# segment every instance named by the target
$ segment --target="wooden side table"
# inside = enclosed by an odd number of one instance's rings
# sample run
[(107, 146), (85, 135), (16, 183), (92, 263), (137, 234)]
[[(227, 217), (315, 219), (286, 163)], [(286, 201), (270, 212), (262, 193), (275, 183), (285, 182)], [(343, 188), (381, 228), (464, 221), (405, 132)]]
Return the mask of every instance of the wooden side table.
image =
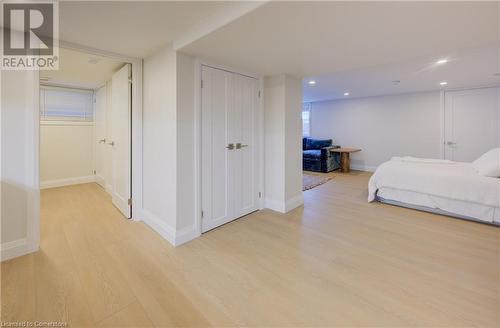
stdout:
[(361, 151), (361, 149), (355, 148), (332, 148), (334, 149), (330, 149), (330, 152), (340, 153), (341, 159), (341, 167), (340, 169), (342, 173), (349, 173), (350, 171), (350, 153), (357, 152)]

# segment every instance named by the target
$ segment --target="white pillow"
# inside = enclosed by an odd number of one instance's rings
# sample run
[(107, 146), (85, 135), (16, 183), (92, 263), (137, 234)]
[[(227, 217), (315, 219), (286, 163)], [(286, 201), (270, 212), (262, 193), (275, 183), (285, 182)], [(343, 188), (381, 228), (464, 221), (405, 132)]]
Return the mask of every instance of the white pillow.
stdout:
[(481, 175), (491, 177), (500, 177), (500, 148), (495, 148), (485, 153), (472, 163), (473, 166), (477, 172)]

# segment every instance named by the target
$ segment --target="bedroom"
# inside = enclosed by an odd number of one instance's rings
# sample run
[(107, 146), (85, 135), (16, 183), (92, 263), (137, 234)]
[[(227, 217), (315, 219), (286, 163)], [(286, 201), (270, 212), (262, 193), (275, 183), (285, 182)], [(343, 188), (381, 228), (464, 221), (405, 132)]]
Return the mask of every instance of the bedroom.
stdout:
[[(1, 260), (1, 322), (2, 326), (39, 325), (90, 327), (498, 327), (500, 297), (500, 228), (495, 226), (383, 203), (391, 200), (390, 191), (401, 196), (404, 186), (391, 183), (420, 184), (422, 195), (437, 184), (461, 196), (495, 199), (496, 193), (479, 185), (457, 188), (437, 181), (436, 175), (417, 176), (415, 166), (446, 172), (474, 172), (470, 163), (498, 144), (485, 132), (498, 131), (496, 111), (500, 2), (186, 1), (59, 1), (60, 47), (85, 53), (84, 64), (96, 55), (132, 64), (132, 168), (131, 181), (132, 215), (121, 215), (98, 182), (42, 190), (38, 170), (43, 159), (38, 148), (44, 137), (39, 130), (39, 77), (49, 73), (29, 70), (1, 70)], [(342, 147), (333, 149), (334, 165), (347, 169), (315, 174), (332, 178), (328, 182), (303, 192), (303, 134), (301, 118), (305, 100), (310, 118), (308, 135)], [(447, 138), (446, 98), (466, 92), (450, 111), (465, 114), (457, 123), (466, 122), (465, 138)], [(454, 157), (469, 141), (472, 145), (467, 166)], [(466, 115), (472, 101), (485, 115)], [(93, 143), (111, 151), (102, 141), (110, 135), (95, 137)], [(499, 162), (484, 157), (486, 170)], [(47, 194), (66, 195), (44, 203)], [(310, 150), (323, 154), (321, 141)], [(369, 202), (376, 191), (380, 201)]]
[[(333, 75), (306, 77), (303, 82), (304, 102), (303, 117), (307, 117), (303, 126), (303, 136), (314, 139), (333, 139), (333, 144), (362, 150), (350, 154), (350, 169), (373, 172), (380, 167), (371, 182), (370, 201), (379, 200), (414, 208), (433, 211), (442, 214), (496, 224), (500, 223), (500, 210), (496, 204), (500, 193), (499, 179), (479, 177), (484, 176), (471, 167), (471, 163), (487, 152), (500, 146), (500, 75), (498, 71), (499, 47), (485, 47), (456, 51), (440, 57), (430, 56), (396, 64), (351, 71), (344, 71)], [(339, 154), (332, 152), (327, 160), (339, 163), (328, 171), (342, 167)], [(465, 191), (473, 186), (475, 181), (479, 184), (473, 193), (481, 196), (471, 198), (464, 195)], [(416, 181), (410, 181), (414, 174), (420, 182), (429, 177), (429, 185), (423, 188), (416, 186)], [(486, 156), (493, 156), (491, 166), (500, 163), (498, 152), (494, 152)], [(304, 155), (305, 174), (309, 175), (306, 154), (305, 150)], [(399, 184), (395, 180), (387, 181), (389, 175), (398, 180), (410, 180)], [(438, 180), (442, 175), (450, 175), (448, 182)], [(498, 171), (490, 172), (489, 177), (498, 177)], [(398, 166), (394, 161), (399, 161), (402, 172), (398, 175)], [(458, 190), (465, 190), (461, 195), (451, 195)], [(387, 189), (378, 190), (377, 181)], [(411, 163), (416, 164), (412, 171)], [(399, 196), (394, 188), (400, 190)]]

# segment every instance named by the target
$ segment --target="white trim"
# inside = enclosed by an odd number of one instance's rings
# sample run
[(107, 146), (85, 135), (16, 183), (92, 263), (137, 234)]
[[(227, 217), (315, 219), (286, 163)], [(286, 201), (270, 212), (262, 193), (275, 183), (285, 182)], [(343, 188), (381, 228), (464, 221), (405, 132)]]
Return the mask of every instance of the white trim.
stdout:
[(265, 202), (265, 208), (271, 209), (271, 210), (282, 213), (286, 213), (298, 207), (303, 205), (304, 203), (303, 193), (301, 191), (301, 193), (293, 197), (286, 201), (285, 202), (271, 199), (266, 199)]
[(174, 246), (178, 246), (188, 242), (201, 236), (201, 231), (196, 227), (198, 226), (194, 226), (192, 227), (188, 227), (176, 232), (174, 240)]
[(40, 123), (41, 126), (94, 126), (94, 122), (92, 121), (80, 121), (60, 120), (41, 120)]
[(38, 250), (38, 245), (35, 246), (31, 243), (29, 243), (27, 238), (24, 238), (4, 243), (0, 245), (0, 259), (2, 262), (13, 258), (29, 254)]
[(40, 184), (40, 189), (44, 189), (53, 188), (72, 185), (88, 183), (96, 182), (96, 178), (94, 174), (89, 176), (77, 177), (61, 179), (54, 180), (42, 181)]
[(285, 213), (286, 213), (294, 209), (303, 205), (304, 203), (303, 191), (301, 193), (293, 197), (285, 202)]
[(258, 112), (260, 124), (258, 128), (259, 156), (259, 165), (258, 174), (260, 174), (259, 183), (257, 190), (261, 192), (261, 197), (258, 202), (258, 208), (263, 210), (264, 206), (264, 126), (264, 86), (263, 88), (264, 79), (262, 76), (242, 70), (212, 62), (202, 58), (197, 57), (195, 60), (195, 96), (194, 105), (195, 109), (194, 118), (195, 120), (194, 125), (195, 133), (194, 137), (195, 145), (195, 202), (194, 204), (196, 213), (195, 220), (195, 227), (192, 231), (191, 236), (197, 236), (201, 235), (202, 227), (202, 220), (201, 216), (202, 206), (202, 191), (201, 185), (202, 177), (201, 168), (202, 162), (201, 146), (202, 142), (201, 137), (201, 114), (202, 110), (201, 95), (202, 66), (206, 66), (254, 78), (258, 80), (261, 93)]
[(360, 165), (352, 164), (351, 163), (350, 169), (353, 170), (362, 171), (371, 172), (375, 172), (377, 166)]
[(165, 239), (171, 244), (175, 246), (175, 230), (167, 224), (165, 222), (148, 211), (143, 209), (141, 214), (142, 214), (143, 221), (161, 236)]
[(27, 221), (27, 245), (25, 249), (26, 253), (25, 254), (38, 251), (40, 240), (40, 100), (39, 70), (35, 70), (33, 76), (34, 93), (33, 95), (34, 105), (33, 122), (28, 122), (31, 126), (27, 131), (32, 131), (32, 135), (28, 134), (26, 140), (32, 140), (32, 151), (26, 150), (26, 157), (27, 161), (33, 163), (33, 168), (32, 175), (27, 174), (27, 181), (33, 189), (29, 194), (27, 205), (28, 220)]

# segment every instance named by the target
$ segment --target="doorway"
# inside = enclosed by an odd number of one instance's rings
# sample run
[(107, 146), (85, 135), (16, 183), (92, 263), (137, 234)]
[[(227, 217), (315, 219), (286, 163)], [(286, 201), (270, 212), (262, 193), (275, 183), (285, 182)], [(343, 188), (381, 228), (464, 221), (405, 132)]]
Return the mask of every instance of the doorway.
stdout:
[(132, 217), (132, 76), (131, 64), (126, 62), (68, 49), (60, 49), (60, 69), (56, 71), (40, 71), (40, 181), (41, 189), (57, 188), (86, 183), (98, 184), (107, 191), (113, 204), (127, 220)]
[(487, 151), (500, 146), (500, 87), (478, 88), (477, 89), (445, 92), (444, 119), (444, 157), (449, 160), (465, 162), (472, 162)]

